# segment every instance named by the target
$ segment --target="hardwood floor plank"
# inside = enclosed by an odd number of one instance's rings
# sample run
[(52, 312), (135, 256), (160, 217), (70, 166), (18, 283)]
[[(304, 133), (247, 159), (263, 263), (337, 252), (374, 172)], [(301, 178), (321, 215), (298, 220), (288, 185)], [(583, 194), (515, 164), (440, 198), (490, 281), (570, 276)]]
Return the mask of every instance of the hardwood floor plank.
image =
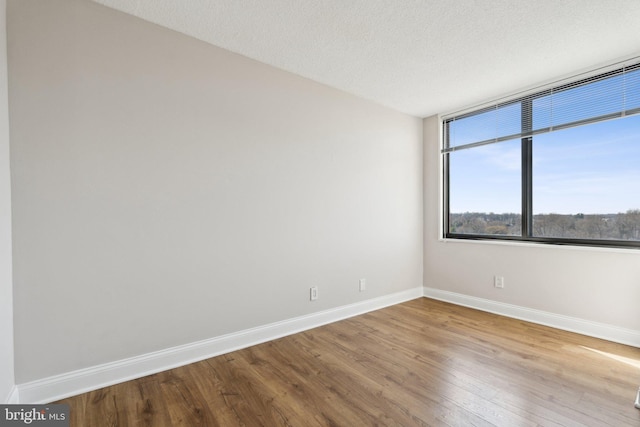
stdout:
[[(171, 426), (171, 421), (168, 409), (168, 405), (164, 394), (157, 378), (154, 376), (147, 381), (138, 381), (134, 383), (138, 385), (138, 398), (132, 399), (136, 404), (135, 411), (138, 416), (134, 425), (141, 426), (156, 427), (167, 427)], [(134, 408), (130, 401), (126, 406), (132, 408)]]
[(445, 426), (565, 426), (640, 426), (640, 411), (632, 406), (640, 379), (640, 349), (424, 298), (408, 302), (179, 368), (80, 395), (60, 401), (71, 405), (71, 426)]

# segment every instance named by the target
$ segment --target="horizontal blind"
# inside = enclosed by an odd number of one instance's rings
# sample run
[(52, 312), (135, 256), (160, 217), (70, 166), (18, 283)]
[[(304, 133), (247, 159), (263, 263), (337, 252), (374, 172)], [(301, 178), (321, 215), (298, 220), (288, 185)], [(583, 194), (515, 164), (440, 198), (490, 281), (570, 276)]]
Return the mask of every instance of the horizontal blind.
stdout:
[(600, 121), (623, 117), (640, 113), (640, 64), (635, 64), (582, 80), (557, 86), (505, 102), (498, 102), (478, 110), (445, 119), (445, 143), (442, 152), (447, 152), (519, 138), (529, 137), (534, 135)]

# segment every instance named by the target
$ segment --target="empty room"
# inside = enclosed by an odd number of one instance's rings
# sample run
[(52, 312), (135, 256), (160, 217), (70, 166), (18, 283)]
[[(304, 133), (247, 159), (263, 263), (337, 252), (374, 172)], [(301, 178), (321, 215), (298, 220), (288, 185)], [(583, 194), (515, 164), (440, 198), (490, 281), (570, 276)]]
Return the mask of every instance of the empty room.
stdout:
[(640, 31), (640, 1), (411, 0), (0, 0), (0, 425), (143, 426), (640, 426)]

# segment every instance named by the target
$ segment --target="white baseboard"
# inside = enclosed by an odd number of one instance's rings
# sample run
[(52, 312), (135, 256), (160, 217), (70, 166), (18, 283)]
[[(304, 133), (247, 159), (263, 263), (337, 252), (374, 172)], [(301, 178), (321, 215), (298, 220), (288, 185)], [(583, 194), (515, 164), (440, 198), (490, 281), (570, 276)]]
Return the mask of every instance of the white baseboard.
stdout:
[(18, 388), (15, 384), (10, 391), (4, 403), (9, 404), (18, 404), (19, 402), (19, 395)]
[(15, 393), (21, 403), (47, 403), (114, 384), (138, 378), (258, 344), (337, 321), (423, 296), (423, 287), (418, 287), (409, 290), (331, 309), (221, 336), (130, 358), (70, 372), (18, 385)]
[(122, 382), (142, 377), (209, 358), (351, 317), (424, 296), (430, 298), (565, 330), (633, 346), (640, 347), (640, 331), (631, 330), (591, 321), (465, 295), (426, 287), (419, 287), (393, 294), (282, 321), (205, 340), (58, 375), (15, 386), (8, 398), (8, 403), (47, 403)]
[(640, 331), (622, 328), (615, 326), (581, 319), (499, 302), (431, 288), (424, 287), (424, 296), (430, 298), (476, 309), (551, 327), (603, 339), (636, 347), (640, 347)]

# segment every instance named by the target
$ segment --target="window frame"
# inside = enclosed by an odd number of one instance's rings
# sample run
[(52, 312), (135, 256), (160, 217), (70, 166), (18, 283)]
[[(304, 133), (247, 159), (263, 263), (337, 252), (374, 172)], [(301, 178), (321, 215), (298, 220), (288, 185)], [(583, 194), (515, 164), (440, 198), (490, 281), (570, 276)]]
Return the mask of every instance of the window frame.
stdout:
[[(618, 65), (613, 70), (602, 72), (566, 83), (539, 88), (526, 96), (518, 96), (511, 100), (492, 103), (488, 106), (471, 109), (460, 115), (450, 115), (441, 117), (441, 139), (442, 191), (443, 239), (519, 242), (558, 245), (636, 249), (640, 249), (640, 241), (612, 239), (589, 239), (558, 237), (542, 237), (533, 235), (533, 138), (538, 132), (531, 132), (533, 120), (532, 100), (549, 95), (549, 91), (562, 92), (621, 73), (625, 68), (636, 69), (640, 68), (640, 62), (635, 62), (630, 68)], [(521, 147), (521, 235), (503, 235), (460, 233), (450, 232), (450, 155), (456, 151), (455, 147), (451, 148), (449, 144), (449, 124), (454, 117), (458, 119), (482, 113), (491, 109), (503, 107), (515, 103), (521, 103), (521, 130), (524, 135), (520, 137)], [(607, 119), (602, 117), (586, 119), (570, 126), (583, 126)], [(560, 130), (569, 126), (558, 126), (556, 130)], [(469, 144), (468, 149), (473, 149), (475, 144)], [(618, 117), (612, 114), (610, 118)]]

